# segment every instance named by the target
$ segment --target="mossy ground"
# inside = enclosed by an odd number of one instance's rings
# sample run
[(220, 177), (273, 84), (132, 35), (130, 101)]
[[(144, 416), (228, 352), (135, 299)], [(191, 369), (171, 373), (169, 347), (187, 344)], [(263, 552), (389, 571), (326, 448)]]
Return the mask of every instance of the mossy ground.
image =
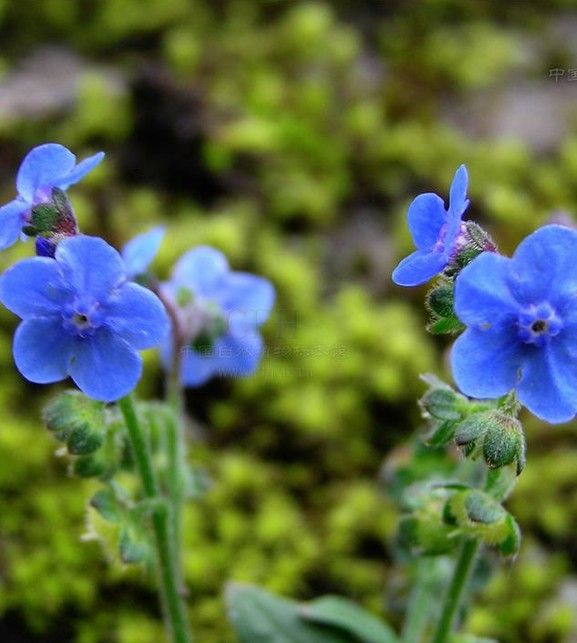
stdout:
[[(257, 375), (243, 381), (217, 381), (188, 394), (188, 409), (200, 426), (190, 456), (206, 465), (214, 483), (204, 502), (189, 505), (186, 517), (186, 567), (191, 621), (202, 643), (233, 641), (222, 598), (226, 580), (252, 581), (302, 600), (328, 592), (346, 595), (396, 622), (395, 601), (383, 601), (384, 591), (399, 582), (388, 553), (397, 518), (393, 502), (376, 482), (381, 462), (392, 449), (407, 442), (419, 425), (416, 399), (424, 388), (416, 376), (423, 371), (443, 372), (445, 343), (426, 337), (421, 292), (393, 288), (389, 276), (394, 263), (411, 248), (403, 217), (412, 196), (425, 190), (445, 194), (456, 166), (466, 162), (471, 176), (469, 217), (487, 226), (506, 252), (540, 223), (577, 212), (577, 131), (565, 98), (577, 83), (549, 78), (549, 69), (577, 67), (577, 49), (557, 33), (574, 18), (572, 0), (509, 2), (426, 0), (422, 2), (270, 1), (105, 0), (85, 4), (61, 0), (0, 2), (0, 94), (0, 178), (3, 201), (13, 197), (14, 170), (27, 149), (44, 141), (62, 142), (80, 155), (104, 148), (108, 160), (70, 193), (84, 232), (102, 235), (117, 245), (162, 220), (169, 230), (157, 264), (162, 275), (185, 249), (206, 242), (226, 252), (233, 267), (265, 275), (278, 289), (278, 304), (266, 328), (267, 354)], [(39, 423), (39, 410), (50, 391), (23, 383), (14, 370), (9, 343), (16, 319), (1, 310), (0, 545), (0, 633), (2, 640), (89, 643), (157, 643), (161, 638), (154, 594), (141, 571), (108, 566), (96, 542), (81, 542), (91, 484), (66, 477), (66, 462), (53, 456), (57, 445)], [(529, 433), (529, 464), (509, 505), (526, 534), (520, 557), (499, 571), (468, 618), (469, 630), (507, 643), (569, 641), (577, 630), (575, 602), (577, 485), (575, 430), (533, 425)], [(22, 63), (33, 55), (53, 61), (40, 77), (48, 100), (32, 114), (14, 96), (16, 81), (31, 71)], [(516, 122), (510, 98), (529, 86), (548, 99), (550, 119), (534, 114), (529, 101)], [(54, 49), (77, 63), (70, 97), (60, 83)], [(157, 358), (149, 353), (141, 394), (150, 397), (161, 391)], [(3, 268), (31, 250), (21, 245), (0, 257)]]

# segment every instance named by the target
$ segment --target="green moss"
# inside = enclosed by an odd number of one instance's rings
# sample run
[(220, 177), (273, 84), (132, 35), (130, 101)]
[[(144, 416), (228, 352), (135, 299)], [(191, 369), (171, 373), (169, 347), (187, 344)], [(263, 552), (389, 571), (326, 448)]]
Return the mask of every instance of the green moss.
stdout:
[[(102, 0), (85, 11), (67, 0), (0, 2), (0, 20), (5, 32), (0, 74), (17, 70), (21, 57), (48, 41), (80, 51), (95, 70), (81, 77), (74, 102), (48, 117), (2, 119), (2, 203), (14, 197), (13, 172), (27, 148), (50, 139), (69, 145), (80, 157), (101, 148), (108, 160), (70, 193), (84, 232), (103, 235), (118, 246), (136, 233), (165, 222), (168, 232), (155, 265), (164, 278), (177, 257), (194, 245), (213, 244), (228, 255), (232, 268), (266, 275), (277, 287), (275, 312), (264, 328), (268, 350), (260, 368), (251, 379), (215, 383), (189, 393), (187, 404), (204, 429), (191, 454), (208, 468), (214, 484), (205, 501), (187, 507), (185, 564), (191, 617), (200, 642), (234, 641), (221, 597), (227, 579), (254, 582), (301, 599), (337, 591), (381, 611), (383, 588), (393, 581), (388, 547), (397, 517), (392, 501), (377, 491), (376, 478), (383, 456), (406, 443), (418, 427), (416, 400), (423, 390), (418, 373), (443, 370), (443, 346), (426, 337), (420, 297), (390, 286), (390, 266), (413, 247), (405, 225), (406, 208), (415, 194), (429, 190), (445, 196), (454, 169), (464, 161), (470, 172), (471, 215), (489, 227), (505, 253), (556, 209), (576, 211), (577, 142), (569, 131), (558, 148), (540, 155), (526, 141), (473, 139), (444, 112), (486, 90), (498, 102), (504, 88), (533, 80), (540, 71), (518, 56), (532, 39), (540, 40), (554, 11), (570, 7), (572, 2), (466, 3), (450, 0), (390, 4), (386, 11), (348, 1), (190, 2), (186, 0)], [(14, 370), (10, 348), (16, 317), (0, 309), (0, 513), (0, 612), (10, 611), (25, 629), (60, 641), (65, 620), (78, 643), (144, 643), (161, 639), (153, 590), (142, 572), (107, 566), (98, 543), (78, 541), (86, 529), (84, 505), (93, 485), (67, 477), (67, 463), (53, 455), (57, 446), (40, 426), (38, 410), (47, 390), (26, 386)], [(572, 432), (533, 429), (529, 434), (529, 463), (509, 504), (526, 536), (518, 561), (493, 578), (468, 621), (470, 631), (508, 643), (568, 640), (575, 628), (560, 593), (572, 566), (577, 506)], [(159, 393), (159, 358), (149, 351), (140, 394), (149, 398)], [(23, 243), (0, 256), (2, 270), (31, 250)], [(384, 236), (358, 237), (354, 223), (367, 221)], [(142, 153), (142, 175), (128, 174), (126, 162)], [(352, 247), (363, 270), (339, 266)], [(135, 99), (133, 80), (147, 89)], [(573, 55), (557, 42), (561, 60)]]

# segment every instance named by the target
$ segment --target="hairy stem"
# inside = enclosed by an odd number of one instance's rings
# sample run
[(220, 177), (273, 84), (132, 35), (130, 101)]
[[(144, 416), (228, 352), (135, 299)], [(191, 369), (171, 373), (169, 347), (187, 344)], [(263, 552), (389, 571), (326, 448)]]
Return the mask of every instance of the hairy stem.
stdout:
[(465, 538), (463, 541), (460, 554), (455, 567), (452, 579), (445, 598), (442, 613), (433, 638), (431, 643), (445, 643), (448, 641), (454, 625), (462, 599), (464, 590), (470, 577), (480, 545), (477, 540)]
[(166, 382), (166, 400), (171, 408), (171, 416), (167, 425), (168, 490), (172, 515), (172, 530), (173, 546), (182, 594), (186, 594), (182, 577), (182, 511), (185, 498), (184, 490), (186, 466), (186, 438), (184, 430), (184, 397), (180, 377), (185, 342), (184, 333), (178, 312), (172, 300), (166, 296), (159, 284), (155, 283), (151, 287), (163, 304), (171, 321), (172, 333), (172, 355), (169, 373)]
[(420, 643), (428, 623), (429, 618), (431, 614), (431, 593), (432, 589), (431, 584), (431, 578), (435, 576), (434, 566), (435, 561), (428, 558), (424, 558), (417, 561), (414, 586), (410, 596), (408, 608), (402, 634), (402, 639), (403, 643)]
[(188, 643), (192, 641), (187, 621), (185, 606), (182, 599), (176, 558), (173, 549), (173, 539), (170, 521), (171, 513), (161, 498), (148, 441), (138, 418), (132, 397), (128, 396), (118, 402), (125, 421), (137, 469), (141, 479), (144, 494), (147, 499), (153, 500), (152, 521), (155, 543), (159, 585), (165, 620), (171, 643)]

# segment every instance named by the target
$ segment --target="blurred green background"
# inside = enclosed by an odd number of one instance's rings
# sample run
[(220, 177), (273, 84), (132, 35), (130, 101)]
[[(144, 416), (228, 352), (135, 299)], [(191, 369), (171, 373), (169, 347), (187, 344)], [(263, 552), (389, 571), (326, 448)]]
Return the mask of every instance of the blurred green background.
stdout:
[[(382, 460), (407, 444), (421, 423), (415, 401), (424, 388), (417, 375), (429, 369), (443, 375), (448, 342), (427, 337), (421, 291), (393, 287), (390, 270), (412, 247), (405, 225), (406, 206), (417, 193), (431, 190), (445, 196), (456, 167), (466, 162), (470, 176), (470, 217), (487, 226), (506, 253), (526, 234), (551, 219), (569, 223), (577, 207), (577, 7), (575, 0), (421, 0), (78, 0), (0, 0), (0, 201), (13, 199), (15, 170), (29, 148), (49, 140), (67, 145), (81, 157), (103, 148), (108, 160), (70, 193), (84, 231), (117, 245), (162, 221), (169, 232), (157, 264), (163, 276), (182, 251), (204, 242), (225, 251), (234, 268), (266, 275), (279, 291), (275, 314), (266, 327), (268, 351), (257, 375), (242, 381), (215, 381), (188, 394), (188, 409), (195, 420), (192, 458), (208, 467), (214, 485), (204, 501), (188, 508), (186, 568), (191, 620), (201, 643), (234, 642), (223, 600), (223, 586), (228, 579), (255, 582), (277, 592), (305, 600), (328, 592), (344, 594), (398, 625), (405, 575), (393, 567), (389, 545), (398, 519), (393, 501), (378, 480)], [(3, 643), (157, 643), (162, 640), (155, 595), (142, 571), (107, 564), (97, 541), (80, 537), (88, 531), (84, 504), (96, 486), (67, 477), (67, 463), (54, 455), (57, 445), (39, 423), (39, 409), (57, 387), (33, 387), (16, 375), (9, 347), (16, 319), (4, 309), (0, 314), (0, 637)], [(508, 506), (523, 527), (524, 541), (518, 560), (501, 565), (467, 620), (468, 631), (505, 642), (577, 642), (577, 436), (573, 426), (549, 427), (528, 418), (529, 463)], [(140, 391), (146, 398), (162, 391), (157, 359), (151, 352)], [(33, 250), (22, 243), (0, 257), (2, 269)]]

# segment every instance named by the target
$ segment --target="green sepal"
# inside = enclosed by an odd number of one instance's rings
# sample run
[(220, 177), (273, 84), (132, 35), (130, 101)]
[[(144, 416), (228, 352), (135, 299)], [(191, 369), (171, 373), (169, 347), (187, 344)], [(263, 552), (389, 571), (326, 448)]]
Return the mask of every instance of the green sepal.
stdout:
[(455, 441), (458, 447), (467, 447), (474, 444), (483, 437), (488, 428), (484, 413), (474, 413), (465, 418), (456, 428), (455, 435)]
[(480, 226), (473, 221), (467, 221), (465, 224), (467, 235), (471, 244), (481, 251), (490, 251), (495, 252), (497, 251), (497, 247), (490, 235)]
[(506, 514), (506, 510), (490, 496), (479, 490), (471, 490), (466, 492), (464, 504), (468, 520), (474, 523), (490, 524), (501, 520)]
[(452, 280), (445, 278), (441, 278), (431, 289), (427, 294), (425, 302), (430, 315), (430, 320), (427, 326), (427, 330), (434, 334), (454, 334), (462, 331), (465, 327), (457, 317), (454, 311), (454, 284)]
[(86, 425), (75, 429), (74, 429), (68, 438), (67, 445), (68, 450), (71, 455), (88, 455), (93, 453), (99, 449), (102, 445), (104, 440), (104, 435), (103, 431), (95, 432), (90, 426)]
[(99, 478), (105, 476), (105, 475), (109, 469), (108, 463), (99, 457), (91, 455), (84, 456), (80, 456), (76, 458), (72, 465), (72, 470), (75, 475), (81, 478), (93, 478), (91, 477)]
[(60, 215), (58, 208), (53, 203), (42, 203), (31, 209), (31, 226), (35, 229), (36, 234), (40, 234), (53, 231), (59, 219)]
[(37, 228), (32, 225), (26, 225), (22, 227), (22, 232), (26, 235), (30, 237), (34, 237), (38, 235), (38, 231)]
[(484, 251), (472, 245), (466, 246), (456, 255), (455, 261), (456, 267), (460, 270), (464, 268)]
[(428, 385), (428, 389), (419, 401), (419, 405), (425, 418), (431, 417), (441, 421), (448, 420), (458, 420), (463, 417), (468, 407), (468, 402), (466, 398), (433, 374), (428, 373), (421, 375), (421, 379)]
[(440, 319), (429, 323), (426, 328), (429, 333), (436, 334), (456, 334), (462, 332), (465, 328), (465, 327), (456, 316), (451, 316), (453, 317)]
[(515, 418), (495, 411), (493, 415), (495, 421), (488, 429), (485, 435), (483, 443), (483, 453), (485, 461), (489, 468), (498, 468), (516, 462), (518, 475), (520, 474), (525, 464), (525, 441), (522, 427), (519, 421)]
[(454, 315), (454, 286), (449, 282), (445, 282), (432, 288), (427, 294), (425, 303), (430, 312), (439, 317), (442, 318), (450, 317)]
[(74, 212), (69, 199), (67, 193), (59, 188), (55, 187), (52, 190), (52, 200), (58, 210), (59, 214), (57, 223), (57, 227), (54, 231), (70, 235), (79, 234), (78, 226)]
[(489, 494), (477, 489), (455, 493), (447, 504), (446, 513), (454, 518), (455, 525), (463, 535), (477, 539), (485, 544), (496, 548), (505, 555), (512, 555), (518, 551), (521, 536), (517, 524), (511, 515)]
[(90, 399), (78, 391), (65, 391), (52, 401), (44, 408), (43, 417), (45, 424), (58, 440), (67, 444), (68, 452), (74, 455), (88, 455), (93, 453), (101, 447), (104, 441), (106, 427), (103, 403)]
[(519, 551), (521, 542), (521, 531), (518, 524), (514, 518), (510, 514), (506, 517), (505, 522), (508, 533), (505, 539), (499, 544), (498, 549), (501, 554), (508, 557), (517, 555)]

